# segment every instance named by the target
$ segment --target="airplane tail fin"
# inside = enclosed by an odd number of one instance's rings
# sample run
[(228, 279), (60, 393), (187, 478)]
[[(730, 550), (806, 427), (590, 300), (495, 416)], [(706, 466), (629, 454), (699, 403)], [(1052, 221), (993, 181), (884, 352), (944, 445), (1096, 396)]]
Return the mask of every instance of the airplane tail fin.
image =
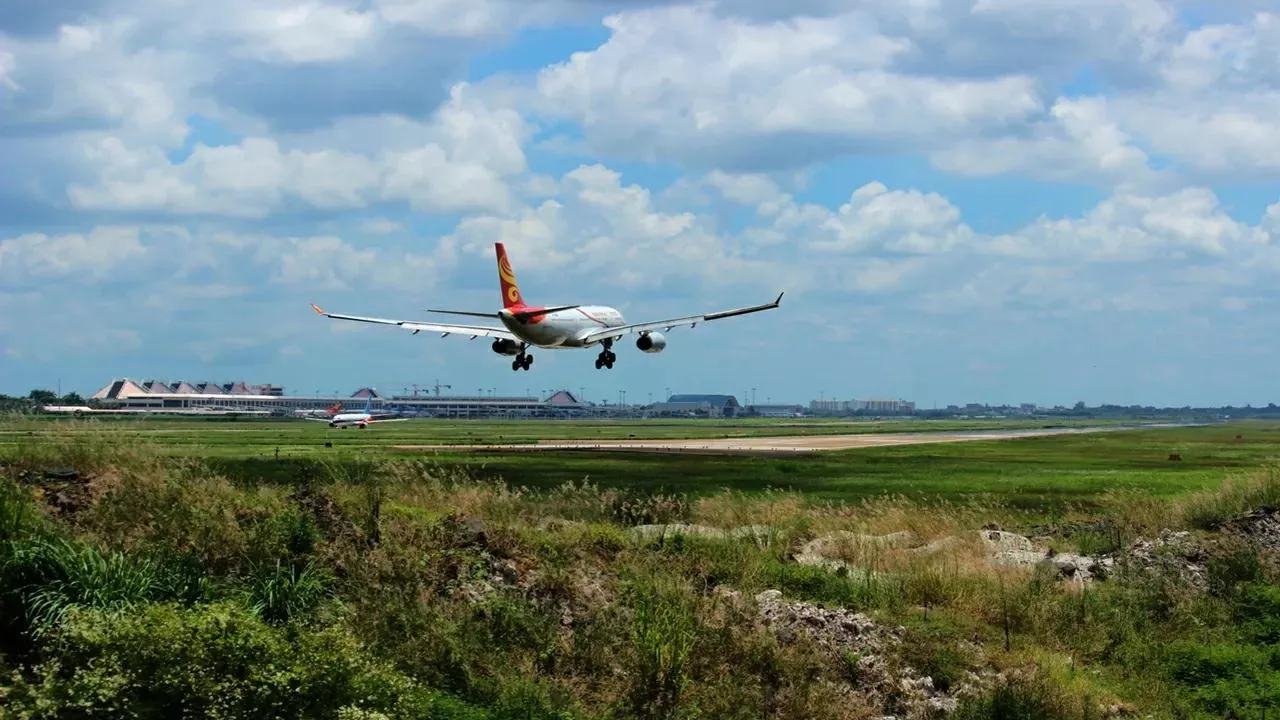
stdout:
[(500, 284), (503, 300), (503, 308), (516, 308), (525, 306), (519, 289), (516, 278), (508, 257), (503, 243), (497, 242), (495, 246)]

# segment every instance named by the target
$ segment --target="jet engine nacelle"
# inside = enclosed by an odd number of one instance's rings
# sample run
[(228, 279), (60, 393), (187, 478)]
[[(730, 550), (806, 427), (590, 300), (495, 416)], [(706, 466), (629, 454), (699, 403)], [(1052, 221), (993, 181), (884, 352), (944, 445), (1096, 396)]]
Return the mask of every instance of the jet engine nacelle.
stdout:
[(636, 344), (637, 348), (643, 352), (648, 353), (658, 353), (663, 351), (666, 346), (666, 342), (665, 338), (661, 333), (655, 332), (642, 333), (637, 339)]
[(492, 347), (493, 352), (502, 355), (513, 356), (519, 354), (520, 350), (520, 345), (518, 342), (504, 338), (499, 338), (494, 340)]

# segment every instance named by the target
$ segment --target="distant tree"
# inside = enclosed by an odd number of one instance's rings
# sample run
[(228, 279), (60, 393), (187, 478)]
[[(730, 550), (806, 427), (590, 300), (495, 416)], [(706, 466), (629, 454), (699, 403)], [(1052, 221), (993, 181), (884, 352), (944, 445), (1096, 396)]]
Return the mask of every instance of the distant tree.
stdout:
[(58, 399), (55, 392), (49, 390), (39, 389), (35, 389), (29, 393), (28, 398), (32, 401), (39, 403), (51, 403)]
[(78, 393), (72, 392), (63, 396), (60, 401), (63, 405), (85, 405), (85, 401)]

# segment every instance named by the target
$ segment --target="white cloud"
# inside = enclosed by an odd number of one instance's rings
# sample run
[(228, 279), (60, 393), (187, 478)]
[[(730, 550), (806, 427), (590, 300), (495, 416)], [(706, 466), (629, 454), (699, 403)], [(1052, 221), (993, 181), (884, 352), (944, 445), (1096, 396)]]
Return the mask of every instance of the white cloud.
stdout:
[(636, 184), (624, 184), (619, 173), (601, 165), (587, 165), (571, 170), (561, 179), (559, 195), (511, 217), (482, 216), (464, 219), (454, 236), (462, 249), (474, 255), (490, 255), (494, 241), (506, 243), (518, 274), (526, 269), (539, 273), (583, 279), (598, 287), (617, 286), (633, 291), (658, 289), (693, 279), (706, 288), (785, 283), (790, 287), (802, 287), (809, 272), (802, 266), (776, 263), (771, 258), (752, 254), (750, 244), (716, 231), (708, 220), (690, 211), (670, 211), (657, 207), (650, 191)]
[(1190, 258), (1197, 262), (1214, 258), (1245, 259), (1268, 245), (1268, 236), (1261, 226), (1250, 226), (1232, 219), (1222, 209), (1215, 194), (1206, 188), (1190, 188), (1162, 197), (1121, 195), (1106, 200), (1081, 219), (1043, 219), (1016, 233), (992, 238), (986, 249), (997, 254), (1029, 258), (1054, 258), (1082, 262), (1129, 262), (1166, 261)]
[(1025, 121), (1041, 107), (1033, 78), (1015, 75), (985, 79), (949, 79), (893, 72), (894, 61), (912, 48), (908, 40), (880, 35), (864, 13), (764, 23), (717, 16), (705, 7), (676, 6), (624, 13), (605, 20), (613, 35), (603, 46), (541, 71), (537, 81), (546, 114), (574, 118), (596, 145), (614, 152), (694, 163), (772, 166), (801, 163), (871, 143), (889, 147), (936, 147), (952, 139)]
[(242, 13), (232, 14), (232, 27), (246, 40), (247, 52), (256, 59), (294, 63), (327, 62), (348, 58), (363, 52), (365, 43), (375, 37), (379, 17), (375, 13), (358, 11), (348, 7), (312, 0), (305, 2), (274, 3), (258, 0)]
[(16, 61), (14, 55), (10, 52), (0, 50), (0, 86), (8, 89), (12, 91), (18, 91), (20, 87), (13, 78), (14, 71), (16, 67)]
[(488, 107), (459, 86), (453, 90), (450, 102), (439, 110), (429, 123), (419, 125), (401, 118), (386, 118), (379, 124), (396, 127), (418, 142), (382, 151), (376, 156), (329, 149), (285, 149), (275, 138), (251, 137), (235, 145), (214, 147), (197, 145), (186, 160), (172, 164), (161, 149), (151, 146), (129, 147), (111, 135), (86, 142), (84, 150), (87, 165), (96, 169), (97, 183), (71, 183), (67, 193), (78, 208), (111, 211), (163, 210), (183, 214), (211, 214), (260, 219), (292, 199), (320, 209), (360, 208), (379, 201), (407, 201), (412, 208), (432, 212), (505, 209), (510, 202), (508, 180), (526, 169), (522, 144), (528, 129), (515, 111)]
[(882, 183), (872, 182), (854, 191), (849, 201), (822, 224), (823, 235), (813, 241), (810, 246), (816, 250), (840, 252), (861, 251), (875, 249), (897, 253), (920, 254), (934, 254), (948, 251), (968, 241), (973, 235), (972, 231), (960, 222), (960, 211), (943, 197), (935, 193), (924, 194), (914, 190), (891, 191)]
[(99, 279), (105, 278), (122, 266), (138, 260), (146, 253), (137, 228), (123, 227), (99, 227), (86, 234), (72, 233), (53, 236), (42, 233), (31, 233), (0, 241), (0, 277), (8, 277), (11, 283), (31, 278), (63, 278), (72, 276)]
[(20, 40), (9, 43), (5, 84), (14, 90), (6, 116), (0, 119), (0, 131), (6, 126), (49, 128), (48, 133), (111, 124), (118, 132), (167, 146), (181, 142), (185, 129), (179, 108), (189, 101), (188, 93), (194, 85), (210, 78), (208, 64), (190, 53), (146, 45), (137, 50), (129, 47), (139, 41), (137, 23), (121, 19), (99, 24), (61, 26), (56, 37), (48, 40)]
[(405, 229), (403, 223), (385, 218), (369, 218), (361, 222), (361, 228), (363, 232), (375, 235), (387, 235), (400, 232)]
[(1133, 139), (1110, 117), (1106, 98), (1065, 99), (1061, 98), (1053, 106), (1047, 119), (1032, 126), (1030, 136), (1011, 135), (997, 138), (965, 140), (932, 154), (936, 166), (945, 171), (974, 176), (989, 176), (1015, 173), (1045, 180), (1069, 181), (1090, 178), (1106, 183), (1131, 185), (1154, 179), (1147, 154), (1133, 144)]

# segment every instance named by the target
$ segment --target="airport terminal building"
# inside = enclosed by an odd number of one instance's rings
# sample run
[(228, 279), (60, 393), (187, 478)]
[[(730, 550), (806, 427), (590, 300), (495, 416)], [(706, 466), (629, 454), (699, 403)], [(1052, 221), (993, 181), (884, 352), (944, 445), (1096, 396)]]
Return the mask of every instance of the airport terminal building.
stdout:
[(602, 409), (581, 402), (566, 389), (544, 398), (488, 396), (384, 396), (371, 388), (362, 388), (349, 395), (314, 396), (288, 395), (280, 385), (253, 385), (242, 382), (226, 383), (146, 380), (140, 381), (124, 378), (114, 380), (92, 395), (90, 399), (103, 408), (123, 411), (192, 414), (239, 412), (276, 416), (290, 416), (321, 412), (340, 403), (343, 409), (352, 410), (363, 408), (367, 398), (375, 410), (424, 417), (461, 418), (581, 417), (601, 413)]
[[(673, 394), (664, 401), (641, 405), (587, 403), (568, 390), (553, 391), (545, 397), (478, 395), (474, 396), (429, 394), (385, 395), (368, 386), (347, 394), (290, 395), (282, 385), (230, 382), (138, 380), (117, 377), (90, 397), (92, 406), (101, 412), (173, 414), (177, 415), (244, 414), (280, 417), (316, 416), (339, 404), (343, 410), (362, 410), (367, 400), (375, 411), (397, 413), (407, 416), (459, 419), (487, 419), (625, 417), (684, 418), (795, 417), (806, 415), (803, 405), (742, 405), (734, 395), (706, 394)], [(74, 412), (78, 408), (48, 408), (62, 412)]]

